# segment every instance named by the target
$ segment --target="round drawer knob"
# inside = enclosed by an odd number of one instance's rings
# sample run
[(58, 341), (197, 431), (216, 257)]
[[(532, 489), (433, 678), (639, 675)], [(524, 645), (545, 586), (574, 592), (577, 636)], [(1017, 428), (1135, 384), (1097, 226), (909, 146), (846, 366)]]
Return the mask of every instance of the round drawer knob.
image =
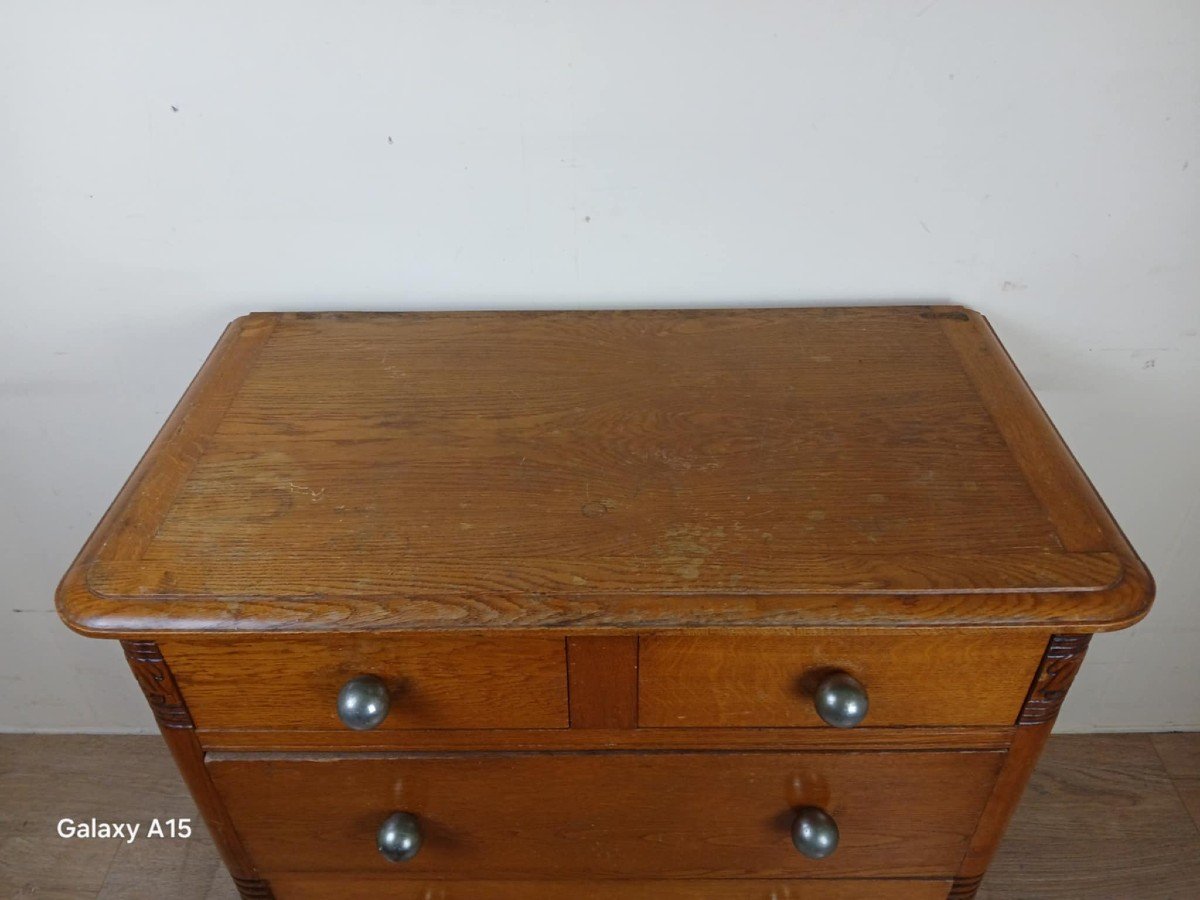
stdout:
[(415, 816), (405, 812), (395, 812), (382, 823), (377, 833), (377, 846), (380, 853), (391, 862), (407, 862), (417, 855), (422, 843), (422, 837), (418, 821)]
[(339, 719), (350, 729), (361, 731), (374, 729), (382, 723), (389, 712), (390, 700), (386, 684), (376, 676), (365, 675), (351, 679), (340, 690), (337, 701), (337, 711)]
[(826, 811), (817, 807), (804, 807), (798, 809), (792, 828), (792, 841), (797, 850), (805, 856), (812, 859), (822, 859), (831, 855), (838, 848), (839, 832), (836, 822)]
[(832, 726), (840, 728), (850, 728), (862, 723), (868, 712), (868, 697), (865, 687), (848, 673), (842, 672), (835, 672), (822, 679), (815, 692), (814, 699), (816, 710), (823, 721)]

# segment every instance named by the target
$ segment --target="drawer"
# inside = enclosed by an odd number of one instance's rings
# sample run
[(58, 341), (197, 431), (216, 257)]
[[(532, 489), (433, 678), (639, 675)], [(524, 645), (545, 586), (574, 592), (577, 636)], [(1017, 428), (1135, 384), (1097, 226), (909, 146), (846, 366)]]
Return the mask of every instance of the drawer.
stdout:
[(224, 729), (350, 731), (339, 717), (338, 695), (350, 680), (367, 676), (386, 694), (387, 712), (374, 730), (461, 728), (562, 728), (568, 725), (565, 644), (560, 636), (471, 637), (467, 636), (331, 635), (281, 636), (209, 640), (167, 640), (159, 643), (198, 730)]
[(834, 631), (793, 635), (653, 635), (641, 637), (639, 655), (639, 725), (647, 727), (829, 727), (816, 710), (815, 698), (828, 675), (846, 672), (863, 687), (869, 702), (863, 726), (977, 726), (1014, 724), (1048, 642), (1044, 634), (990, 630), (986, 632), (899, 633), (882, 631)]
[(348, 877), (344, 875), (326, 876), (273, 876), (271, 887), (276, 900), (374, 900), (384, 897), (394, 900), (946, 900), (951, 881), (859, 879), (779, 880), (752, 879), (660, 881), (634, 880), (606, 881), (458, 881)]
[[(211, 753), (207, 767), (258, 869), (264, 873), (347, 873), (362, 877), (488, 879), (911, 877), (948, 878), (959, 864), (1001, 762), (1001, 752), (932, 752), (860, 753), (646, 753), (308, 756)], [(826, 859), (810, 859), (794, 849), (791, 834), (798, 808), (822, 808), (837, 823), (841, 843)], [(415, 858), (399, 864), (385, 859), (375, 847), (380, 824), (399, 811), (415, 817), (423, 842)]]

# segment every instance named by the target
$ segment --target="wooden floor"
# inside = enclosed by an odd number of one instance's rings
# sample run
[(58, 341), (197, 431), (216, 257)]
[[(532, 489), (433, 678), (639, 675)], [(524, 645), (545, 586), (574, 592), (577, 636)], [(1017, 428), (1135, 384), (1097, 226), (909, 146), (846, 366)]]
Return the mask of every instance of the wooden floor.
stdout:
[[(983, 898), (1087, 898), (1091, 900), (1193, 900), (1200, 897), (1200, 734), (1054, 736), (979, 896)], [(64, 840), (55, 833), (58, 819), (148, 822), (149, 818), (195, 817), (195, 811), (158, 737), (0, 735), (0, 897), (214, 900), (236, 900), (237, 896), (202, 826), (190, 840), (140, 839), (131, 845), (112, 840)]]

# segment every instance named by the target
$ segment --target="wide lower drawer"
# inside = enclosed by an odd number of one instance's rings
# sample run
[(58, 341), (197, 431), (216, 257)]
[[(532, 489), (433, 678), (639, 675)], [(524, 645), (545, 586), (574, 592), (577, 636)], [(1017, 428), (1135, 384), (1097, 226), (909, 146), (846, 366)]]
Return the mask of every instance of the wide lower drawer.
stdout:
[(371, 731), (434, 728), (565, 728), (568, 724), (565, 640), (561, 637), (541, 635), (499, 637), (326, 634), (319, 636), (271, 636), (213, 640), (164, 640), (159, 645), (184, 696), (189, 711), (198, 729), (309, 730), (350, 731), (339, 717), (338, 695), (348, 681), (366, 676), (377, 680), (387, 694), (387, 711)]
[(379, 900), (382, 896), (394, 900), (946, 900), (951, 881), (856, 879), (772, 880), (745, 879), (739, 880), (686, 879), (677, 881), (624, 880), (604, 881), (452, 881), (415, 879), (361, 878), (343, 875), (327, 876), (285, 875), (271, 878), (271, 887), (276, 900)]
[(846, 673), (860, 684), (868, 699), (864, 727), (1013, 725), (1046, 647), (1046, 636), (1030, 632), (987, 630), (928, 633), (844, 630), (787, 635), (647, 635), (640, 639), (638, 722), (644, 727), (829, 727), (818, 713), (816, 702), (823, 680), (835, 673)]
[[(648, 753), (304, 756), (252, 754), (210, 754), (207, 767), (259, 871), (266, 873), (330, 872), (422, 878), (650, 878), (947, 877), (956, 871), (1001, 762), (1001, 752), (938, 752), (860, 753)], [(809, 859), (793, 847), (792, 827), (799, 809), (818, 806), (833, 818), (841, 836), (836, 850), (824, 859)], [(423, 840), (418, 854), (406, 863), (389, 862), (377, 850), (377, 829), (396, 811), (415, 816)]]

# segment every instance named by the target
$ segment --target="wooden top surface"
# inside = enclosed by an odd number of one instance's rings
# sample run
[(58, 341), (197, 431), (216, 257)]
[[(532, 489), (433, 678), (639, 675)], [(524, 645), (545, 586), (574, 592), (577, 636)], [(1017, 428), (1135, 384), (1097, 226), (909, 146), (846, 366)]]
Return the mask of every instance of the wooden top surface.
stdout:
[(1148, 607), (1153, 584), (980, 315), (955, 306), (783, 310), (428, 314), (256, 314), (234, 321), (68, 574), (59, 592), (59, 611), (80, 632), (122, 635), (188, 630), (569, 628), (1012, 624), (1095, 630), (1130, 624)]

